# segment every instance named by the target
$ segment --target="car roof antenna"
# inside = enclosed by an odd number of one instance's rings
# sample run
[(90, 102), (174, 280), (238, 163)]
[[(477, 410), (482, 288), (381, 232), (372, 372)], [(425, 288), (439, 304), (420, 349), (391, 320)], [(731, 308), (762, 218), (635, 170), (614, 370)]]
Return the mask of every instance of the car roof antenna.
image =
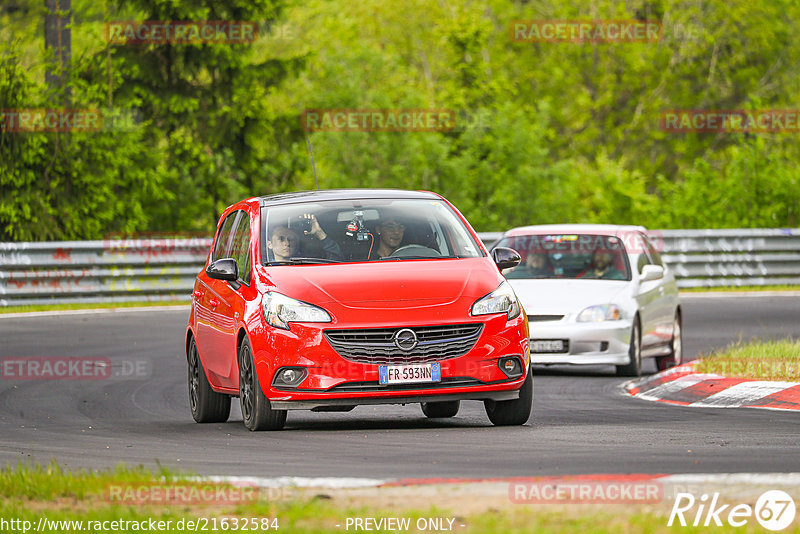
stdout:
[(307, 144), (309, 152), (313, 170), (315, 181), (316, 189), (319, 190), (319, 186), (314, 159), (312, 145), (310, 139), (310, 137), (307, 137)]

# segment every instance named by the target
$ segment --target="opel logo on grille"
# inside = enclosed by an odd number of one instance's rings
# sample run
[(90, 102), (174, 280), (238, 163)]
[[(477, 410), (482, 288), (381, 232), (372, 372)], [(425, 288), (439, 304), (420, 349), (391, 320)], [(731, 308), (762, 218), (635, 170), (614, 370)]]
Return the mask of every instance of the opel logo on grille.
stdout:
[(394, 336), (394, 344), (400, 349), (407, 352), (413, 350), (418, 344), (418, 339), (416, 334), (412, 329), (404, 329), (398, 330)]

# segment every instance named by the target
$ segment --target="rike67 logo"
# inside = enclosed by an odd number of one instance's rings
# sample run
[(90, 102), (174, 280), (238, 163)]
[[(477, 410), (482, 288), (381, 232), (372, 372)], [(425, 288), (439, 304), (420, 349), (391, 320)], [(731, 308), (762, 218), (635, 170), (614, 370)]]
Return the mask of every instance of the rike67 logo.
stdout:
[(783, 530), (793, 522), (796, 512), (796, 505), (792, 498), (786, 492), (779, 490), (770, 490), (760, 495), (753, 508), (747, 504), (719, 504), (720, 493), (714, 493), (709, 500), (709, 494), (703, 494), (698, 500), (690, 493), (677, 493), (675, 500), (667, 525), (672, 526), (677, 523), (682, 526), (723, 526), (723, 521), (733, 527), (740, 527), (746, 525), (753, 517), (765, 529), (773, 531)]

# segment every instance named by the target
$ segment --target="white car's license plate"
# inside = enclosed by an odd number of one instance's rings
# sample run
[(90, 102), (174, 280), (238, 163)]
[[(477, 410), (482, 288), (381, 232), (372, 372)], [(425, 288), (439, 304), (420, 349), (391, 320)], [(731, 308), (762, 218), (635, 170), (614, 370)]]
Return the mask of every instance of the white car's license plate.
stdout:
[(384, 385), (406, 383), (414, 383), (437, 382), (441, 382), (441, 368), (439, 363), (433, 363), (429, 364), (395, 365), (379, 365), (379, 384)]
[(531, 352), (536, 353), (557, 353), (566, 352), (565, 344), (563, 340), (531, 340)]

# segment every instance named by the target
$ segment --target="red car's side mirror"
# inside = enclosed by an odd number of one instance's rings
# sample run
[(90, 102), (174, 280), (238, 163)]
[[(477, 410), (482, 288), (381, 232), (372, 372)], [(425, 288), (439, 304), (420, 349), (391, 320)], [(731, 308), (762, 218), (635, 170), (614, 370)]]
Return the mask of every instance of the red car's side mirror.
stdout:
[(233, 258), (222, 258), (211, 263), (206, 269), (206, 273), (210, 278), (219, 280), (234, 281), (238, 280), (238, 266), (236, 262)]
[(493, 249), (491, 254), (494, 261), (501, 271), (507, 269), (515, 267), (520, 263), (521, 257), (519, 253), (512, 249), (504, 247), (498, 247)]

